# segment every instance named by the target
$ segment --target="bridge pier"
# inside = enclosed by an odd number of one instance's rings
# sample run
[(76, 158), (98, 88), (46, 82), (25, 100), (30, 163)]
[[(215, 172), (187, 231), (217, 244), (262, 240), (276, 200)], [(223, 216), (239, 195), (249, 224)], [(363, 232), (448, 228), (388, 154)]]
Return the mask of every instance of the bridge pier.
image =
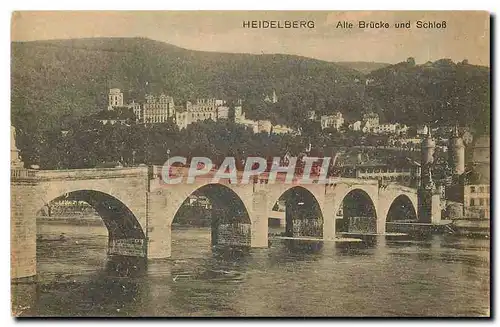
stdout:
[(320, 206), (323, 214), (323, 239), (326, 240), (330, 240), (330, 241), (335, 239), (336, 229), (336, 211), (335, 213), (336, 207), (336, 203), (334, 197), (330, 196), (325, 196), (324, 201), (322, 206), (320, 202)]
[(251, 248), (268, 248), (268, 202), (267, 195), (264, 191), (260, 191), (253, 193), (253, 198), (251, 212), (249, 212), (250, 217), (251, 221)]
[(36, 171), (29, 170), (20, 168), (21, 169), (11, 169), (11, 245), (11, 279), (17, 279), (36, 276), (36, 210), (34, 206), (35, 201), (29, 201), (34, 199), (36, 195)]
[(376, 226), (376, 233), (379, 234), (385, 234), (386, 232), (386, 215), (385, 213), (383, 214), (378, 213), (378, 216), (375, 218), (377, 219)]
[(173, 200), (169, 199), (168, 192), (161, 190), (155, 190), (157, 191), (147, 193), (147, 224), (146, 228), (147, 248), (147, 259), (158, 259), (169, 258), (171, 255), (171, 250), (172, 236), (171, 225), (175, 215), (174, 208), (178, 207), (168, 203)]
[(434, 189), (430, 190), (422, 188), (418, 189), (418, 218), (419, 222), (424, 223), (428, 223), (437, 224), (441, 221), (441, 217), (440, 194)]
[(147, 241), (147, 259), (162, 259), (171, 257), (171, 248), (172, 238), (171, 225), (158, 226), (157, 224), (148, 234)]

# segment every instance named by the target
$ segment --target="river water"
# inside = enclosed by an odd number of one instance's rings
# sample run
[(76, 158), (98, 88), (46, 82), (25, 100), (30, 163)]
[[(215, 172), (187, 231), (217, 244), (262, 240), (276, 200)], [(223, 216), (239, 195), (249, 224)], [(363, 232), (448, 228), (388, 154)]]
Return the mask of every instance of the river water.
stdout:
[(273, 240), (269, 249), (252, 249), (245, 251), (230, 249), (212, 250), (210, 246), (210, 230), (206, 228), (173, 229), (172, 259), (151, 261), (146, 265), (140, 262), (128, 262), (106, 258), (107, 232), (103, 226), (78, 226), (63, 224), (38, 224), (39, 235), (54, 237), (64, 232), (68, 238), (63, 241), (44, 241), (37, 244), (37, 282), (12, 284), (13, 310), (22, 316), (485, 316), (489, 315), (489, 303), (490, 245), (489, 240), (471, 239), (449, 235), (435, 235), (417, 239), (406, 236), (389, 238), (378, 236), (361, 243), (340, 244), (331, 243), (319, 244), (307, 242)]

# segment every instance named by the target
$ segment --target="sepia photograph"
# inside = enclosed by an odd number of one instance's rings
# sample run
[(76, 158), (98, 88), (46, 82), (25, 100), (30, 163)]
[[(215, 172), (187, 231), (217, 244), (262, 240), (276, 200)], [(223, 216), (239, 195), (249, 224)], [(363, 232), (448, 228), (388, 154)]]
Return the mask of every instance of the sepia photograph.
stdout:
[(10, 19), (10, 265), (11, 313), (13, 317), (278, 317), (491, 318), (490, 165), (491, 108), (490, 13), (486, 11), (13, 11)]

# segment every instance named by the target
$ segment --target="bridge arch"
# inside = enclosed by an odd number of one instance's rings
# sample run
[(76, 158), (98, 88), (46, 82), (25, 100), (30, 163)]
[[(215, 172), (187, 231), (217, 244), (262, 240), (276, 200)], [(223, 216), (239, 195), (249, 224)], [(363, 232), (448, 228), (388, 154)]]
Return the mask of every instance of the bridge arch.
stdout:
[[(180, 204), (176, 209), (170, 225), (183, 222), (191, 215), (195, 214), (201, 216), (196, 218), (209, 220), (209, 224), (211, 228), (211, 245), (227, 245), (250, 246), (251, 240), (251, 223), (250, 212), (247, 206), (238, 193), (229, 186), (218, 183), (207, 183), (202, 185), (198, 185), (181, 195), (182, 199)], [(192, 210), (200, 206), (200, 204), (195, 204), (203, 200), (201, 206), (205, 210)], [(203, 215), (208, 215), (208, 217), (200, 217)]]
[(336, 217), (336, 233), (342, 233), (350, 232), (357, 233), (377, 233), (377, 203), (369, 193), (365, 189), (355, 187), (347, 190), (343, 195), (339, 204), (334, 213)]
[(386, 224), (391, 223), (397, 220), (411, 220), (418, 221), (418, 195), (416, 190), (411, 188), (405, 187), (398, 185), (389, 185), (388, 187), (380, 189), (379, 196), (379, 214), (382, 225), (392, 231), (394, 229)]
[(404, 194), (398, 194), (392, 201), (387, 213), (386, 222), (391, 222), (399, 220), (411, 220), (415, 221), (418, 219), (417, 214), (416, 205), (408, 195)]
[(302, 237), (300, 236), (311, 237), (323, 237), (323, 226), (324, 220), (321, 200), (313, 190), (299, 185), (287, 185), (286, 189), (279, 189), (279, 195), (275, 194), (271, 195), (268, 207), (272, 211), (280, 200), (285, 203), (285, 228), (287, 236)]
[(304, 185), (282, 184), (273, 184), (270, 188), (268, 199), (268, 204), (269, 210), (273, 208), (279, 200), (281, 198), (288, 192), (293, 190), (310, 194), (314, 199), (317, 203), (322, 204), (322, 195), (324, 195), (324, 185)]
[(145, 232), (139, 221), (132, 211), (126, 204), (116, 197), (107, 193), (100, 191), (88, 189), (82, 189), (65, 192), (49, 200), (43, 200), (43, 205), (36, 208), (37, 212), (36, 216), (42, 213), (50, 216), (53, 205), (61, 200), (74, 201), (82, 201), (88, 203), (96, 211), (103, 221), (108, 231), (108, 254), (115, 255), (147, 257), (147, 248)]

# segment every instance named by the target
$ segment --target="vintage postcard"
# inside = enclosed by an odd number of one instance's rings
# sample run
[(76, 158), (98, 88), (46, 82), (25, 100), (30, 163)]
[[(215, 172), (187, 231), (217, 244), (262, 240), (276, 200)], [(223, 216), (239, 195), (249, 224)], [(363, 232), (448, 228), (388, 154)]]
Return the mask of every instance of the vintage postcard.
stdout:
[(12, 315), (18, 317), (490, 317), (490, 13), (478, 11), (69, 11), (20, 11), (12, 13), (11, 50), (11, 285)]

